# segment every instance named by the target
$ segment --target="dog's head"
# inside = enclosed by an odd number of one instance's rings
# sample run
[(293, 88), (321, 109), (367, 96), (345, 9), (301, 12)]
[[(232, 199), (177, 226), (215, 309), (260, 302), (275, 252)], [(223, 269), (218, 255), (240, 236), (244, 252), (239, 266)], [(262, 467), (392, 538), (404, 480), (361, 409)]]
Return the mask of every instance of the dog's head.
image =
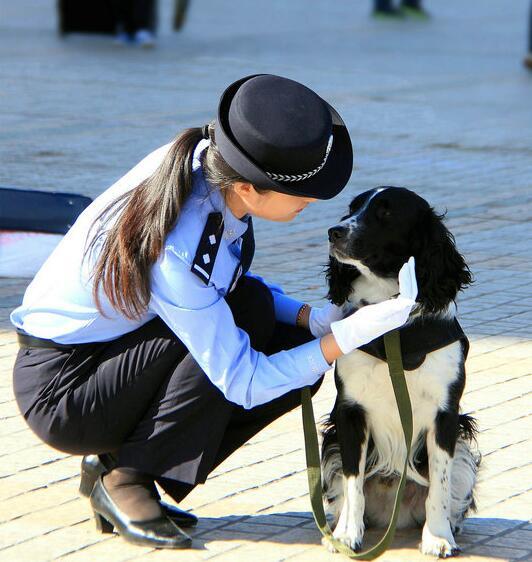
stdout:
[(415, 257), (419, 293), (417, 299), (424, 312), (441, 312), (455, 299), (458, 292), (472, 282), (471, 273), (461, 254), (457, 251), (454, 238), (441, 221), (443, 216), (437, 214), (424, 199), (406, 188), (385, 186), (373, 189), (356, 196), (350, 204), (348, 215), (342, 217), (341, 222), (329, 229), (330, 258), (327, 273), (329, 284), (329, 299), (339, 306), (347, 300), (352, 290), (352, 283), (361, 275), (368, 273), (383, 279), (396, 279), (400, 268), (411, 255)]

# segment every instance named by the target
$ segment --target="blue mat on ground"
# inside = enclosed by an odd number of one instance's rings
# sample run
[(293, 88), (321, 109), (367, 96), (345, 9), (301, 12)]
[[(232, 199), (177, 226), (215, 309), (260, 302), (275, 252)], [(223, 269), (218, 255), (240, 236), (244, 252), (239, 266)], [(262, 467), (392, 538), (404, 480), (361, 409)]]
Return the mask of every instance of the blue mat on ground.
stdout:
[(92, 202), (91, 198), (76, 194), (49, 192), (0, 187), (0, 229), (7, 230), (54, 233), (59, 234), (65, 234), (82, 211)]

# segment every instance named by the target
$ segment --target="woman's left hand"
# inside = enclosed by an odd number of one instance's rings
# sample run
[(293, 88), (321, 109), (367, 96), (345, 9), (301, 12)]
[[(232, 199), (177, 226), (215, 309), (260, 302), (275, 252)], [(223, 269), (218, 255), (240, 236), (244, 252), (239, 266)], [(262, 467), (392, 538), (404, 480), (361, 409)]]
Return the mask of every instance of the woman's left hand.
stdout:
[(309, 329), (314, 337), (319, 338), (331, 332), (330, 324), (333, 322), (343, 319), (345, 315), (344, 308), (328, 302), (326, 305), (320, 308), (316, 308), (312, 307), (309, 317)]

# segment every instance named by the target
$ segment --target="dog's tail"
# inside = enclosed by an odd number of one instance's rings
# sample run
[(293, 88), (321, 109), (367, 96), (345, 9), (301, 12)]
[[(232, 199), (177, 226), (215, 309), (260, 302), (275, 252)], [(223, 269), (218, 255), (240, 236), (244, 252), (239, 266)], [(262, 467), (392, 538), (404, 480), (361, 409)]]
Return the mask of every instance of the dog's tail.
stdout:
[(451, 495), (451, 519), (453, 526), (458, 531), (468, 512), (476, 511), (476, 504), (474, 491), (481, 463), (481, 455), (478, 449), (477, 442), (478, 427), (475, 418), (467, 414), (459, 414), (459, 432), (453, 460)]
[(459, 414), (459, 438), (469, 442), (475, 442), (476, 444), (477, 439), (478, 429), (478, 425), (476, 419), (468, 414)]

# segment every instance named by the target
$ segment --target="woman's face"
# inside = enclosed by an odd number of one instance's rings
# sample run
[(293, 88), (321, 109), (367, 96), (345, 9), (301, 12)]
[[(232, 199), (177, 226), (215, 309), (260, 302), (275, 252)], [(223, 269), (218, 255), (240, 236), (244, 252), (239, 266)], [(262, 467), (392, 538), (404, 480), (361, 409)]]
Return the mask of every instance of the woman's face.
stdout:
[[(236, 216), (243, 210), (242, 216), (246, 214), (273, 221), (282, 222), (288, 222), (292, 220), (301, 212), (305, 209), (308, 204), (318, 200), (314, 198), (290, 195), (273, 191), (266, 191), (258, 192), (251, 184), (237, 183), (233, 187), (233, 192), (238, 195), (241, 205), (238, 205)], [(231, 208), (234, 213), (235, 209)]]

